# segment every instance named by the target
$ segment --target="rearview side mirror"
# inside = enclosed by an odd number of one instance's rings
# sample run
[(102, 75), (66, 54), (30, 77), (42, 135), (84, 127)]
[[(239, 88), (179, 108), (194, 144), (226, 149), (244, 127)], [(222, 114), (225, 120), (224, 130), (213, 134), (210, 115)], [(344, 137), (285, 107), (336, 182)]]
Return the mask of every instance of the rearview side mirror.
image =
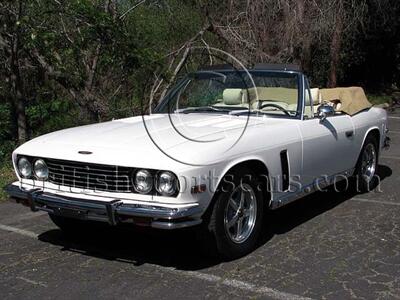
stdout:
[(323, 105), (319, 106), (317, 112), (318, 118), (320, 118), (320, 122), (323, 122), (327, 117), (332, 116), (335, 114), (335, 111), (333, 107), (329, 105), (325, 104), (321, 104)]

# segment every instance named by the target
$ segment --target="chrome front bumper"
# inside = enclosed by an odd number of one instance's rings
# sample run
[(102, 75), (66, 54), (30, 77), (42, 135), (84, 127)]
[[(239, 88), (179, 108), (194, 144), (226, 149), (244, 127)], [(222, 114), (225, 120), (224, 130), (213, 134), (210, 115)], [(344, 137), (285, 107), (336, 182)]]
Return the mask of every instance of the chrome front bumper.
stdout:
[(89, 220), (107, 222), (113, 226), (123, 222), (129, 222), (139, 225), (162, 229), (175, 229), (199, 225), (202, 221), (200, 217), (202, 212), (201, 208), (197, 205), (170, 207), (166, 207), (157, 205), (127, 204), (120, 200), (104, 201), (88, 200), (62, 196), (56, 194), (44, 193), (41, 189), (31, 190), (28, 191), (16, 185), (11, 184), (5, 187), (5, 191), (10, 197), (18, 202), (30, 207), (32, 211), (37, 211), (41, 210), (52, 214), (84, 220)]

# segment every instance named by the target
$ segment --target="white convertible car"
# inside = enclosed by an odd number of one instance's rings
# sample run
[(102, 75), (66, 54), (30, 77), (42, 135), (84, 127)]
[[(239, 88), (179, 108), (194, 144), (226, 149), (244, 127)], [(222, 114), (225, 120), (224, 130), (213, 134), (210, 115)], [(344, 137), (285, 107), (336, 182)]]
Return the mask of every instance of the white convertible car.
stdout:
[(293, 66), (259, 65), (250, 70), (240, 70), (218, 67), (189, 74), (173, 88), (151, 114), (63, 130), (35, 138), (16, 149), (12, 157), (18, 181), (7, 186), (6, 190), (12, 198), (36, 211), (40, 210), (48, 212), (50, 217), (62, 230), (73, 232), (95, 221), (109, 222), (110, 226), (125, 222), (162, 229), (173, 229), (196, 226), (203, 241), (223, 257), (232, 258), (241, 256), (254, 249), (263, 226), (267, 210), (276, 209), (308, 194), (350, 177), (360, 191), (369, 191), (379, 180), (375, 174), (381, 149), (388, 147), (387, 128), (387, 114), (383, 109), (372, 107), (361, 88), (311, 89), (305, 75)]

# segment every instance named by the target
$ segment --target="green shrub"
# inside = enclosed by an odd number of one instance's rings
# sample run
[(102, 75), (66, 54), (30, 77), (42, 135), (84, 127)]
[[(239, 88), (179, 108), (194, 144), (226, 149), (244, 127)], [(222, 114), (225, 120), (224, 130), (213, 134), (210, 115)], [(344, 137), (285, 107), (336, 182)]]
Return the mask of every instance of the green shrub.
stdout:
[(16, 176), (15, 176), (11, 161), (10, 159), (8, 162), (2, 163), (0, 165), (0, 202), (6, 200), (7, 196), (3, 189), (8, 184), (15, 180), (16, 180)]
[(370, 102), (375, 105), (384, 104), (386, 103), (390, 105), (392, 101), (391, 97), (387, 95), (380, 95), (368, 94), (367, 97)]

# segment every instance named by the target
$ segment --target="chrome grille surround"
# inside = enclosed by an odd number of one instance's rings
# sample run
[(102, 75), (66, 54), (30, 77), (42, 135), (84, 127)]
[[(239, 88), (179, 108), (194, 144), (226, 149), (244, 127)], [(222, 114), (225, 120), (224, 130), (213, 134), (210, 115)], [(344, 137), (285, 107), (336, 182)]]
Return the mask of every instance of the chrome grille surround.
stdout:
[(83, 189), (99, 191), (103, 191), (121, 193), (130, 193), (134, 192), (131, 180), (132, 168), (109, 165), (103, 165), (90, 163), (86, 163), (62, 160), (54, 159), (44, 159), (49, 169), (49, 176), (48, 181), (57, 185)]

